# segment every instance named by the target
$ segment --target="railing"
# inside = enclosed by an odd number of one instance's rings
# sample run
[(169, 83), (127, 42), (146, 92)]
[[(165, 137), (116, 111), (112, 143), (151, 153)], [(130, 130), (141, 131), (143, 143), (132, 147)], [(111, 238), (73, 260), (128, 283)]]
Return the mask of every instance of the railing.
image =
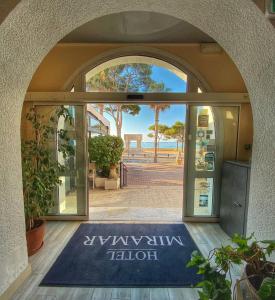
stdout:
[(123, 188), (125, 186), (127, 186), (127, 176), (128, 170), (126, 166), (123, 162), (120, 162), (120, 187)]
[[(152, 158), (154, 157), (154, 153), (124, 153), (123, 156), (123, 158), (127, 159), (128, 158)], [(158, 158), (175, 158), (177, 155), (177, 153), (158, 153)]]

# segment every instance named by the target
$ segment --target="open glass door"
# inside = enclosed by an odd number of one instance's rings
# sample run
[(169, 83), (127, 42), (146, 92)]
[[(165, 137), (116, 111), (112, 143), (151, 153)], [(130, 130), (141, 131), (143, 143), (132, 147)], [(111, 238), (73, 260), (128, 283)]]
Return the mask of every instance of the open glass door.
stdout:
[(238, 106), (203, 106), (189, 105), (188, 131), (187, 134), (188, 139), (185, 150), (186, 156), (185, 162), (187, 167), (186, 172), (185, 213), (185, 217), (218, 217), (219, 213), (220, 183), (222, 162), (225, 160), (235, 160), (237, 151), (239, 108)]
[[(64, 173), (60, 174), (61, 185), (56, 190), (53, 195), (55, 203), (55, 206), (50, 211), (47, 218), (52, 219), (73, 219), (84, 220), (88, 219), (88, 202), (87, 179), (87, 146), (86, 105), (65, 105), (72, 117), (72, 123), (70, 123), (60, 116), (57, 127), (58, 130), (66, 130), (70, 139), (70, 141), (74, 147), (74, 155), (64, 160), (63, 155), (57, 151), (59, 142), (58, 137), (56, 134), (52, 136), (50, 148), (52, 149), (53, 154), (60, 163), (66, 166)], [(35, 106), (37, 113), (44, 116), (44, 121), (47, 122), (60, 106), (56, 105), (37, 105)]]

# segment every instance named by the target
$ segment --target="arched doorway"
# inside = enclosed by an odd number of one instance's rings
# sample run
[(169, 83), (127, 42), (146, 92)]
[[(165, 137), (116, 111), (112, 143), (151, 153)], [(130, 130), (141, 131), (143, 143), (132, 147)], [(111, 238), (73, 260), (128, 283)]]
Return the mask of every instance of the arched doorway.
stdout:
[[(120, 178), (120, 185), (123, 189), (117, 189), (119, 184), (115, 184), (112, 191), (107, 190), (111, 188), (106, 186), (109, 179), (105, 179), (105, 189), (99, 182), (99, 178), (95, 177), (95, 188), (89, 190), (90, 214), (90, 220), (103, 221), (109, 220), (132, 221), (172, 221), (181, 222), (183, 206), (183, 171), (186, 104), (175, 105), (169, 99), (169, 94), (178, 92), (185, 93), (187, 89), (187, 75), (178, 69), (162, 60), (151, 57), (138, 55), (140, 56), (124, 56), (106, 61), (86, 73), (80, 73), (84, 82), (83, 89), (91, 94), (95, 93), (94, 99), (101, 97), (101, 93), (105, 93), (106, 101), (99, 103), (94, 103), (94, 107), (106, 118), (110, 121), (111, 134), (121, 137), (124, 141), (125, 148), (121, 160), (121, 168), (125, 170)], [(123, 93), (122, 98), (127, 97), (131, 93), (128, 103), (122, 104), (114, 101), (120, 97), (117, 93)], [(145, 94), (153, 99), (151, 104), (141, 102)], [(92, 150), (88, 152), (91, 159), (99, 160), (98, 156)], [(167, 104), (153, 104), (160, 98), (166, 99)], [(96, 176), (103, 176), (98, 168)], [(158, 97), (154, 98), (151, 93), (159, 93)], [(79, 82), (79, 76), (73, 82)], [(98, 138), (91, 138), (91, 143)], [(133, 93), (139, 93), (138, 97)]]
[[(210, 100), (207, 95), (204, 95), (200, 92), (206, 88), (200, 85), (200, 80), (198, 79), (191, 73), (187, 75), (172, 65), (158, 59), (152, 57), (154, 52), (151, 48), (151, 57), (141, 56), (122, 56), (118, 58), (112, 59), (101, 64), (94, 60), (93, 64), (98, 66), (93, 69), (85, 72), (81, 71), (71, 83), (68, 88), (75, 92), (68, 95), (64, 94), (65, 97), (74, 98), (74, 102), (76, 102), (79, 95), (82, 99), (84, 95), (88, 96), (84, 103), (90, 103), (94, 102), (94, 106), (97, 110), (96, 114), (100, 114), (102, 118), (104, 112), (111, 116), (114, 119), (107, 120), (107, 122), (114, 121), (115, 123), (116, 129), (111, 128), (111, 134), (121, 134), (122, 127), (118, 127), (117, 120), (122, 123), (122, 106), (126, 104), (126, 108), (125, 113), (132, 114), (128, 106), (133, 105), (143, 105), (145, 108), (149, 104), (153, 106), (153, 110), (158, 111), (158, 116), (154, 118), (158, 121), (160, 112), (164, 106), (174, 106), (176, 102), (179, 106), (188, 103), (193, 105), (201, 102), (207, 105), (216, 103), (213, 107), (213, 112), (218, 115), (215, 117), (216, 121), (214, 125), (211, 107), (205, 109), (203, 107), (193, 107), (196, 109), (201, 110), (205, 110), (207, 119), (212, 119), (211, 124), (219, 128), (220, 136), (215, 143), (215, 134), (211, 134), (210, 131), (213, 132), (213, 128), (208, 128), (208, 125), (204, 126), (197, 126), (202, 128), (199, 131), (203, 131), (204, 137), (201, 145), (200, 156), (206, 169), (206, 158), (204, 157), (212, 155), (212, 164), (217, 163), (218, 167), (213, 166), (207, 170), (205, 170), (200, 167), (197, 171), (214, 171), (209, 173), (203, 177), (203, 181), (210, 176), (212, 179), (212, 183), (207, 184), (206, 190), (203, 188), (197, 188), (195, 182), (198, 181), (195, 176), (193, 171), (191, 171), (197, 163), (197, 157), (192, 160), (192, 164), (187, 164), (187, 159), (185, 165), (190, 169), (190, 173), (187, 169), (186, 174), (194, 174), (188, 180), (188, 189), (191, 193), (186, 190), (183, 192), (186, 193), (185, 197), (190, 202), (189, 206), (185, 200), (184, 216), (187, 217), (200, 216), (217, 218), (219, 214), (219, 190), (221, 162), (225, 159), (236, 159), (238, 124), (238, 106), (244, 100), (240, 99), (235, 99), (236, 111), (234, 112), (231, 107), (219, 107), (219, 105), (229, 105), (233, 100), (230, 94), (228, 100), (224, 99), (224, 100), (218, 98), (214, 94)], [(177, 161), (179, 165), (183, 162), (183, 144), (182, 140), (188, 139), (185, 137), (188, 136), (189, 144), (191, 144), (191, 140), (196, 141), (197, 130), (195, 125), (191, 125), (196, 123), (197, 115), (189, 116), (193, 123), (184, 125), (186, 108), (185, 108), (179, 120), (174, 120), (175, 124), (169, 124), (174, 126), (178, 122), (183, 124), (184, 128), (188, 127), (187, 133), (184, 131), (181, 135), (181, 147), (176, 149), (171, 149), (167, 152), (164, 148), (165, 152), (160, 159), (164, 159), (166, 154), (168, 160), (175, 162)], [(162, 72), (174, 73), (172, 81), (179, 81), (175, 89), (169, 89), (170, 86), (165, 87), (165, 76), (162, 78), (160, 83), (153, 80), (150, 77), (146, 78), (150, 81), (144, 83), (145, 79), (144, 74), (147, 72), (151, 73), (151, 68), (162, 68)], [(126, 72), (137, 77), (135, 73), (131, 74), (131, 70), (135, 70), (135, 67), (143, 67), (146, 66), (147, 68), (145, 73), (141, 73), (141, 86), (137, 85), (137, 81), (129, 83), (127, 78), (128, 85), (125, 89), (125, 83), (121, 81)], [(129, 164), (129, 155), (134, 159), (152, 160), (153, 156), (148, 153), (148, 149), (146, 149), (145, 153), (128, 153), (127, 161)], [(200, 193), (204, 198), (208, 196), (209, 200), (207, 207), (209, 206), (204, 213), (199, 213), (200, 209), (198, 208), (194, 209), (195, 206), (203, 206), (203, 204), (199, 204)], [(42, 92), (41, 99), (47, 102), (52, 101), (54, 106), (58, 100), (55, 95), (51, 94), (51, 100), (48, 93), (44, 94)], [(124, 220), (132, 219), (131, 214), (127, 214), (127, 210), (129, 205), (121, 203), (121, 201), (114, 201), (116, 202), (120, 202), (127, 216), (119, 217), (118, 215), (117, 219)], [(176, 208), (180, 216), (173, 220), (180, 221), (182, 218), (181, 213), (183, 205), (183, 196), (179, 195), (180, 205)], [(165, 215), (165, 213), (162, 213), (156, 217), (159, 219), (164, 220), (163, 215), (170, 220), (169, 216)], [(29, 99), (36, 99), (36, 94), (29, 93)], [(191, 91), (193, 96), (193, 101), (189, 99), (190, 95), (185, 93), (187, 91)], [(200, 151), (196, 147), (192, 146), (192, 153), (199, 152)], [(170, 128), (166, 124), (162, 124), (166, 131), (175, 128)], [(171, 138), (163, 132), (162, 135), (164, 139)], [(226, 119), (232, 119), (232, 125), (225, 121)], [(227, 136), (230, 131), (233, 137), (231, 140)], [(226, 148), (231, 149), (226, 153), (221, 149)], [(179, 178), (182, 178), (183, 172), (179, 170)], [(197, 196), (193, 193), (195, 188), (199, 194)], [(106, 217), (100, 217), (101, 220), (106, 220), (109, 218), (105, 216)], [(142, 220), (143, 218), (143, 214), (141, 214), (137, 217)], [(229, 143), (228, 145), (222, 145), (225, 140)], [(181, 195), (183, 193), (182, 188), (178, 188)], [(172, 208), (167, 206), (161, 207), (155, 207), (158, 208)], [(118, 55), (120, 51), (116, 50), (114, 54)], [(215, 149), (216, 145), (219, 150), (217, 154)], [(137, 130), (141, 124), (136, 123)], [(174, 179), (170, 178), (170, 186), (172, 183)], [(205, 183), (202, 182), (198, 185), (205, 186)], [(210, 150), (210, 146), (207, 145), (212, 143), (212, 150)], [(232, 126), (232, 131), (226, 126)], [(84, 202), (81, 206), (85, 206), (88, 204)], [(87, 215), (79, 214), (79, 216), (85, 217)], [(119, 82), (116, 82), (115, 78), (119, 78)], [(57, 211), (57, 215), (64, 214)], [(200, 179), (202, 174), (197, 173)], [(119, 73), (114, 76), (114, 72), (119, 72)], [(157, 161), (155, 153), (154, 161)], [(151, 184), (154, 185), (153, 182), (155, 180), (151, 180)], [(155, 181), (161, 182), (160, 178)], [(116, 117), (118, 113), (121, 117)], [(152, 220), (155, 218), (150, 215)], [(104, 52), (102, 56), (108, 57), (104, 54)], [(180, 67), (183, 69), (186, 67), (182, 66)], [(132, 132), (133, 135), (138, 132)], [(207, 162), (210, 166), (210, 160)], [(154, 173), (151, 169), (151, 175)], [(220, 118), (216, 117), (221, 114)], [(87, 94), (83, 93), (87, 90)], [(84, 94), (76, 94), (81, 92)], [(175, 113), (179, 111), (179, 108), (175, 112)], [(227, 115), (233, 116), (229, 118)], [(95, 181), (93, 178), (93, 186)], [(156, 55), (159, 53), (156, 50)], [(83, 196), (81, 201), (84, 201)], [(191, 126), (193, 131), (191, 133)], [(164, 175), (165, 171), (161, 174)], [(153, 86), (149, 85), (153, 83)], [(47, 97), (44, 100), (43, 97)], [(134, 116), (137, 113), (133, 113)], [(151, 124), (147, 124), (148, 127)], [(127, 134), (129, 132), (123, 132)], [(231, 144), (227, 141), (231, 141)], [(182, 150), (178, 152), (178, 149)], [(102, 200), (97, 202), (103, 202)], [(182, 182), (180, 184), (182, 187)], [(153, 198), (158, 198), (154, 196)]]
[[(4, 173), (1, 190), (3, 196), (1, 205), (3, 209), (1, 217), (4, 224), (0, 232), (4, 237), (9, 236), (2, 245), (3, 269), (13, 271), (3, 283), (3, 290), (7, 287), (27, 265), (26, 253), (22, 248), (14, 247), (14, 236), (20, 245), (25, 245), (23, 222), (22, 190), (21, 185), (14, 185), (15, 180), (21, 183), (20, 158), (20, 144), (19, 133), (21, 108), (26, 89), (35, 69), (52, 46), (69, 31), (94, 17), (123, 10), (135, 10), (144, 9), (144, 3), (129, 3), (125, 1), (114, 2), (107, 7), (97, 4), (85, 3), (79, 9), (79, 1), (73, 2), (61, 8), (58, 2), (44, 1), (38, 10), (35, 1), (28, 4), (23, 0), (10, 14), (1, 25), (1, 41), (6, 41), (2, 48), (1, 62), (5, 67), (5, 71), (1, 75), (1, 81), (3, 85), (1, 92), (1, 111), (4, 112), (1, 119), (1, 135), (3, 139), (1, 146), (2, 151), (1, 164)], [(272, 28), (253, 4), (246, 1), (239, 1), (237, 7), (235, 1), (224, 1), (210, 3), (189, 1), (185, 1), (175, 1), (160, 6), (159, 2), (155, 2), (150, 6), (150, 10), (165, 13), (184, 19), (201, 28), (215, 38), (226, 50), (237, 65), (245, 80), (248, 88), (254, 112), (255, 132), (255, 145), (253, 154), (252, 183), (248, 220), (250, 232), (255, 231), (258, 236), (268, 238), (272, 237), (273, 219), (273, 212), (270, 208), (274, 193), (273, 178), (274, 170), (271, 140), (275, 135), (272, 127), (274, 106), (273, 96), (274, 92), (273, 80), (274, 74), (274, 33)], [(14, 49), (26, 49), (17, 53)], [(61, 15), (56, 18), (56, 11)], [(61, 30), (53, 30), (52, 26)], [(35, 20), (30, 24), (29, 19)], [(18, 81), (19, 72), (21, 76)], [(262, 215), (258, 216), (260, 210)]]

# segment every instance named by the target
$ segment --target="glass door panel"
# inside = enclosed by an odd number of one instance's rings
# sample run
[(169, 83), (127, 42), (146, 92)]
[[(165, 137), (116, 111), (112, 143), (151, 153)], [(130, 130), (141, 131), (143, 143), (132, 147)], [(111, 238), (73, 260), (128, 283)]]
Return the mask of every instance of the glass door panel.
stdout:
[(212, 215), (213, 203), (213, 178), (195, 178), (194, 197), (194, 215), (197, 216), (197, 215), (202, 216), (210, 216)]
[(192, 106), (189, 107), (189, 121), (188, 142), (186, 150), (186, 156), (187, 172), (186, 181), (187, 185), (186, 192), (186, 208), (185, 215), (190, 216), (217, 217), (219, 213), (219, 199), (221, 168), (223, 160), (234, 159), (236, 158), (238, 127), (239, 107), (207, 106)]
[[(65, 166), (65, 171), (60, 174), (59, 178), (62, 184), (58, 186), (53, 195), (54, 199), (55, 205), (49, 212), (49, 216), (82, 216), (84, 217), (88, 215), (87, 194), (87, 180), (86, 137), (86, 127), (85, 123), (86, 119), (85, 112), (86, 112), (85, 105), (67, 105), (66, 107), (69, 111), (72, 117), (72, 122), (67, 121), (62, 117), (59, 118), (56, 130), (66, 130), (71, 144), (74, 149), (74, 155), (64, 159), (62, 153), (58, 151), (60, 141), (56, 133), (51, 138), (50, 146), (53, 154), (60, 163)], [(44, 121), (48, 122), (51, 117), (56, 113), (60, 106), (54, 105), (37, 105), (36, 108), (37, 113), (44, 116)]]

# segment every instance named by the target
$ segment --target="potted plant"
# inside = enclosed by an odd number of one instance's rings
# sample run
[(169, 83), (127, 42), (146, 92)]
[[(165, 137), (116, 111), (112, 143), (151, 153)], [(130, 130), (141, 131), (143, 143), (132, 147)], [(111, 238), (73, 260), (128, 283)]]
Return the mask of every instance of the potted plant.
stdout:
[(64, 172), (65, 166), (60, 164), (56, 158), (56, 153), (49, 147), (54, 137), (58, 137), (58, 151), (60, 151), (65, 159), (74, 153), (74, 149), (67, 135), (67, 131), (62, 129), (58, 130), (58, 122), (61, 117), (67, 122), (71, 123), (72, 118), (68, 110), (64, 106), (60, 106), (46, 123), (44, 117), (36, 113), (34, 106), (26, 115), (26, 119), (31, 122), (32, 128), (32, 134), (31, 138), (22, 141), (22, 167), (23, 187), (24, 207), (25, 213), (27, 248), (28, 246), (28, 254), (32, 255), (38, 251), (42, 246), (45, 232), (45, 227), (43, 218), (54, 205), (53, 193), (57, 186), (61, 184), (59, 177), (60, 172)]
[(240, 265), (245, 263), (243, 277), (237, 281), (234, 290), (236, 299), (244, 299), (243, 295), (252, 300), (256, 299), (269, 300), (275, 299), (275, 263), (268, 261), (267, 259), (275, 249), (275, 241), (269, 240), (257, 241), (253, 234), (247, 238), (236, 234), (231, 238), (235, 246), (228, 245), (213, 249), (209, 254), (208, 258), (205, 258), (196, 251), (192, 253), (192, 257), (190, 261), (187, 265), (189, 267), (198, 267), (198, 273), (203, 275), (203, 280), (196, 285), (202, 289), (198, 291), (201, 300), (216, 299), (230, 300), (232, 296), (231, 289), (232, 282), (230, 270), (234, 264)]
[[(104, 178), (104, 183), (105, 189), (117, 189), (119, 186), (119, 181), (117, 169), (118, 168), (118, 164), (121, 159), (122, 154), (124, 149), (123, 140), (119, 137), (107, 135), (105, 136), (98, 136), (90, 138), (89, 139), (88, 147), (89, 151), (89, 155), (90, 161), (95, 161), (97, 170), (97, 174), (99, 175), (99, 178)], [(96, 177), (96, 185), (98, 188), (98, 182)]]

